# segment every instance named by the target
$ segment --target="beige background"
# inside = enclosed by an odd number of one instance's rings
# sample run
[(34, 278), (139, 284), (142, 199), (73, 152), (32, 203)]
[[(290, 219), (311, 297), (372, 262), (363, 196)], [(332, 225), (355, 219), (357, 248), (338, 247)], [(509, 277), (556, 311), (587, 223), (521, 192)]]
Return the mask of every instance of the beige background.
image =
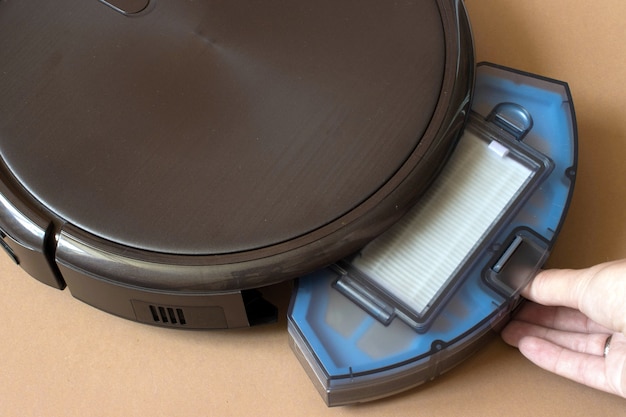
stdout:
[[(36, 282), (2, 256), (0, 262), (0, 416), (89, 416), (136, 415), (151, 416), (308, 415), (371, 416), (626, 416), (626, 400), (588, 389), (537, 369), (514, 350), (495, 338), (484, 350), (436, 381), (391, 398), (357, 406), (327, 409), (289, 348), (284, 317), (275, 325), (242, 331), (186, 332), (156, 328), (116, 318), (74, 300), (67, 291), (60, 292)], [(626, 256), (626, 57), (625, 41), (626, 3), (622, 0), (585, 1), (577, 0), (467, 0), (467, 4), (473, 25), (478, 58), (570, 82), (579, 124), (580, 154), (578, 183), (570, 214), (549, 265), (556, 267), (578, 267)], [(272, 289), (284, 316), (289, 295), (287, 284)]]

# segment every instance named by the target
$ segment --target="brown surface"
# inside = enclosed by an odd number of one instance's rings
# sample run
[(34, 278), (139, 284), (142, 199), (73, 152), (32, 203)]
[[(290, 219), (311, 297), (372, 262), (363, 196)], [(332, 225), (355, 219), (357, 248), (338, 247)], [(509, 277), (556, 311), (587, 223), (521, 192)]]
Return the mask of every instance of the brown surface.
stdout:
[[(588, 389), (537, 369), (514, 350), (495, 338), (483, 351), (435, 382), (395, 397), (359, 406), (327, 409), (288, 347), (285, 321), (258, 329), (221, 332), (183, 332), (155, 328), (115, 318), (74, 300), (68, 292), (55, 291), (30, 278), (3, 256), (0, 261), (0, 336), (0, 416), (76, 416), (146, 415), (155, 416), (244, 415), (293, 416), (297, 415), (420, 416), (624, 416), (626, 400)], [(476, 40), (478, 58), (568, 81), (573, 93), (579, 125), (580, 163), (578, 182), (571, 212), (549, 265), (575, 268), (626, 256), (626, 163), (626, 48), (623, 41), (624, 0), (596, 2), (556, 0), (468, 0)], [(287, 285), (274, 289), (284, 317), (289, 291)]]

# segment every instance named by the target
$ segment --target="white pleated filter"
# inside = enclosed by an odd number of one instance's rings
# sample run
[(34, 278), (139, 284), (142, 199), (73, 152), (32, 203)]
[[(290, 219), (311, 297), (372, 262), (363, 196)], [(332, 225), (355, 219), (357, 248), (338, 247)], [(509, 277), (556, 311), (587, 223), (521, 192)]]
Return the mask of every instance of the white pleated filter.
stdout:
[(495, 141), (489, 143), (466, 130), (449, 161), (435, 182), (414, 208), (389, 230), (366, 246), (353, 261), (353, 266), (369, 277), (374, 283), (418, 315), (423, 315), (432, 304), (442, 288), (449, 282), (498, 220), (531, 179), (534, 171), (511, 157), (506, 147)]

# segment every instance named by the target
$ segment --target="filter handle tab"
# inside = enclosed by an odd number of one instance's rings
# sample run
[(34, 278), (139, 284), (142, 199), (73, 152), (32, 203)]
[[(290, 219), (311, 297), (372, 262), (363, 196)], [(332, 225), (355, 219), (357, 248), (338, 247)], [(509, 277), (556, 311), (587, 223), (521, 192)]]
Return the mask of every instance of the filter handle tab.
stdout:
[(520, 229), (514, 233), (512, 237), (508, 239), (510, 243), (501, 251), (499, 256), (486, 272), (486, 280), (494, 288), (508, 297), (516, 296), (531, 280), (547, 259), (549, 254), (549, 243), (544, 239), (529, 229)]

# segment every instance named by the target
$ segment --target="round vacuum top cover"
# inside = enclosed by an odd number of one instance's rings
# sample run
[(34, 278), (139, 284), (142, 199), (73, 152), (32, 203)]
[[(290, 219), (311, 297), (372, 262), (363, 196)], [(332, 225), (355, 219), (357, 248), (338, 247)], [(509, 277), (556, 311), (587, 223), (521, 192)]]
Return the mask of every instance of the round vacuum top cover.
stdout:
[(4, 182), (21, 191), (21, 199), (50, 218), (59, 230), (69, 225), (100, 241), (139, 252), (189, 256), (241, 261), (272, 257), (284, 262), (287, 252), (313, 258), (320, 254), (316, 267), (347, 254), (383, 231), (415, 202), (453, 146), (471, 85), (471, 45), (463, 48), (461, 19), (457, 1), (386, 2), (370, 0), (348, 1), (284, 1), (33, 0), (27, 1), (0, 1), (0, 146)]

